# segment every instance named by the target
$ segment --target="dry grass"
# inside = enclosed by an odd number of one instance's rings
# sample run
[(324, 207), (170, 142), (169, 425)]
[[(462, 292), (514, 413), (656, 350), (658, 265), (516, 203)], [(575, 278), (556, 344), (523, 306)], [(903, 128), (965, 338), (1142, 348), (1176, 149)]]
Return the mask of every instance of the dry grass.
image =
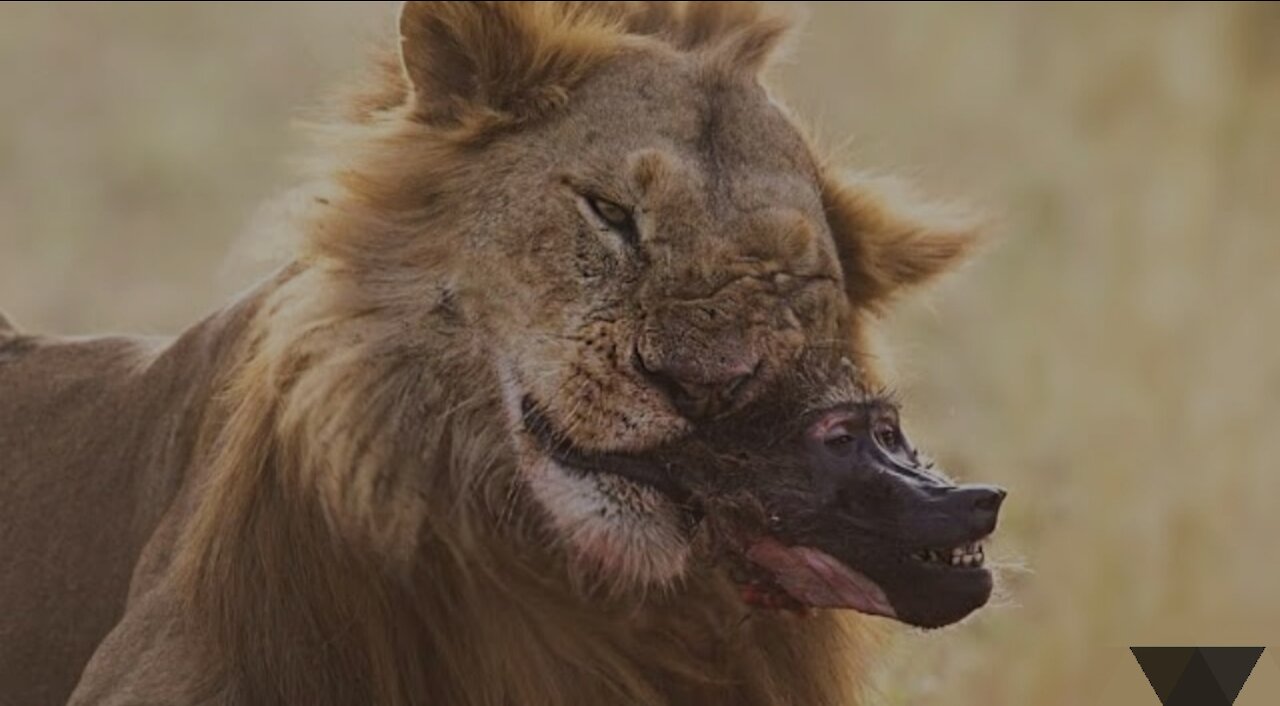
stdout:
[[(1279, 475), (1269, 462), (1280, 455), (1280, 9), (1275, 5), (1006, 5), (840, 6), (817, 4), (791, 62), (777, 70), (784, 93), (834, 142), (852, 134), (844, 162), (912, 175), (934, 193), (966, 195), (999, 216), (998, 241), (984, 259), (922, 304), (900, 307), (889, 332), (916, 435), (961, 474), (1001, 482), (1013, 489), (1000, 551), (1029, 567), (1008, 573), (1003, 604), (951, 631), (901, 637), (879, 680), (880, 701), (893, 704), (1012, 704), (1154, 703), (1126, 649), (1138, 643), (1269, 643), (1280, 652)], [(225, 258), (262, 199), (290, 184), (288, 119), (360, 60), (362, 41), (390, 23), (390, 9), (350, 4), (317, 7), (5, 5), (0, 14), (0, 304), (28, 327), (73, 332), (105, 330), (173, 331), (215, 306), (254, 272)], [(1265, 660), (1239, 704), (1276, 703), (1280, 664)]]

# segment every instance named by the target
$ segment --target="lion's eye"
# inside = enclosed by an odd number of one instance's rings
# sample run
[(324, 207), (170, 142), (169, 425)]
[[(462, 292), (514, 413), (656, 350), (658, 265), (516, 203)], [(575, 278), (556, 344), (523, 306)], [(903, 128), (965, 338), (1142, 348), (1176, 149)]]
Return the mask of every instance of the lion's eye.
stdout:
[(608, 226), (624, 238), (628, 243), (633, 245), (638, 242), (638, 234), (632, 212), (626, 208), (614, 202), (605, 199), (594, 197), (587, 197), (587, 202), (595, 215)]

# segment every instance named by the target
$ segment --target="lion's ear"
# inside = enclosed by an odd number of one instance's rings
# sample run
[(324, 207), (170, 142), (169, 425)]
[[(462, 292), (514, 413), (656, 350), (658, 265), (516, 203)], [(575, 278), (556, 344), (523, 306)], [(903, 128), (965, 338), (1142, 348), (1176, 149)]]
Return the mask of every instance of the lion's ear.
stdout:
[(562, 103), (570, 85), (579, 78), (591, 61), (612, 48), (616, 34), (602, 16), (581, 11), (577, 3), (549, 2), (458, 2), (412, 1), (403, 3), (399, 17), (400, 59), (411, 86), (415, 116), (428, 123), (461, 123), (477, 115), (487, 119), (522, 120)]
[(976, 249), (981, 237), (980, 223), (972, 216), (918, 200), (900, 183), (892, 180), (860, 178), (828, 182), (823, 189), (824, 204), (843, 272), (847, 295), (856, 306), (878, 310), (900, 293), (927, 282), (959, 265)]
[(668, 2), (650, 0), (642, 2), (599, 3), (616, 14), (630, 33), (659, 37), (680, 50), (704, 52), (723, 68), (738, 72), (757, 73), (766, 66), (794, 22), (803, 16), (803, 12), (794, 8), (752, 1)]
[(793, 9), (786, 11), (757, 2), (727, 2), (692, 2), (684, 4), (676, 39), (677, 45), (687, 49), (709, 48), (713, 50), (727, 67), (750, 72), (762, 70), (800, 13)]

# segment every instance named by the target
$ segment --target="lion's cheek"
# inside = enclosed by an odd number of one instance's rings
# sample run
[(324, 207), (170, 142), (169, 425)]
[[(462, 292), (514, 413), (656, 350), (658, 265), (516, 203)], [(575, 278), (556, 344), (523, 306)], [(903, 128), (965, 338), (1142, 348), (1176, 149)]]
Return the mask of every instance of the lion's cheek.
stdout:
[(524, 472), (532, 494), (544, 509), (552, 526), (565, 541), (574, 559), (587, 569), (622, 587), (668, 584), (678, 578), (684, 571), (689, 551), (689, 542), (676, 506), (656, 490), (607, 474), (585, 475), (566, 470), (547, 459), (539, 459), (526, 466)]

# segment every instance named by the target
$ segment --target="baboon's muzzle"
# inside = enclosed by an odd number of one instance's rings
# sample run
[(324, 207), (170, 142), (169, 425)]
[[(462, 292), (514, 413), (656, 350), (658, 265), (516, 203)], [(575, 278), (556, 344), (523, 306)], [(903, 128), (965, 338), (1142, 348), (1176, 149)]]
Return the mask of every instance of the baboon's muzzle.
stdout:
[(982, 541), (995, 530), (1006, 491), (992, 485), (958, 485), (945, 478), (911, 448), (898, 427), (896, 407), (874, 398), (811, 413), (789, 426), (770, 417), (728, 421), (721, 431), (708, 431), (702, 455), (682, 449), (665, 465), (714, 529), (741, 559), (737, 571), (749, 601), (766, 606), (848, 608), (932, 629), (958, 621), (988, 601), (993, 579), (986, 566)]

